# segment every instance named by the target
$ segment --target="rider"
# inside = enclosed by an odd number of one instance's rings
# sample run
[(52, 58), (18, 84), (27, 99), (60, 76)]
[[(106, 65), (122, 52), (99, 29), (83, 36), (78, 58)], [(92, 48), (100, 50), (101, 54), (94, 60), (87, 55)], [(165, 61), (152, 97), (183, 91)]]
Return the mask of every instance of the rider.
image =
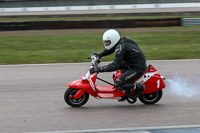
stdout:
[[(93, 67), (89, 70), (92, 74), (96, 72), (109, 72), (121, 69), (120, 70), (123, 74), (122, 76), (115, 80), (115, 87), (120, 90), (128, 89), (132, 88), (136, 89), (134, 90), (135, 94), (132, 96), (135, 98), (139, 97), (139, 96), (145, 88), (145, 86), (141, 84), (133, 83), (134, 82), (132, 81), (137, 79), (143, 75), (146, 69), (146, 58), (144, 54), (135, 41), (127, 37), (120, 38), (120, 34), (115, 30), (114, 29), (110, 29), (110, 30), (105, 31), (103, 35), (103, 41), (105, 49), (102, 51), (95, 54), (101, 57), (106, 56), (111, 54), (115, 52), (115, 58), (113, 62), (107, 65), (98, 67)], [(127, 99), (127, 96), (123, 96), (119, 101), (123, 101)]]

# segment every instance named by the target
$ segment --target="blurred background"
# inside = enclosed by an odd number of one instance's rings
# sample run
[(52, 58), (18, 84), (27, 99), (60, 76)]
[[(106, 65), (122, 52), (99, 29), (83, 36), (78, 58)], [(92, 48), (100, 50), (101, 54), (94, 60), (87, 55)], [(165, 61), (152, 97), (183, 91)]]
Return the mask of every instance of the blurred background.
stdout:
[(147, 4), (164, 3), (188, 3), (199, 2), (199, 0), (0, 0), (1, 4), (0, 3), (0, 7), (6, 8), (4, 7), (35, 7), (46, 6), (44, 7), (53, 6), (80, 6), (97, 5), (115, 5), (132, 4)]
[(147, 4), (164, 3), (187, 3), (200, 2), (199, 0), (0, 0), (1, 4), (0, 3), (0, 7), (6, 8), (4, 7), (38, 7), (45, 6), (43, 7), (54, 6), (80, 6), (97, 5), (115, 5), (132, 4)]
[[(133, 127), (141, 127), (185, 125), (199, 125), (200, 113), (199, 90), (200, 73), (199, 69), (200, 49), (200, 0), (0, 0), (0, 76), (0, 108), (0, 115), (1, 121), (0, 126), (1, 132), (9, 133), (10, 132), (34, 132), (71, 130), (116, 128)], [(102, 38), (103, 32), (112, 28), (118, 30), (121, 36), (129, 37), (136, 41), (145, 54), (149, 64), (153, 64), (161, 74), (165, 76), (169, 84), (165, 90), (163, 100), (158, 104), (152, 106), (144, 105), (137, 103), (133, 106), (112, 101), (100, 101), (91, 98), (90, 101), (86, 107), (77, 109), (66, 106), (63, 99), (63, 94), (67, 87), (66, 84), (81, 77), (89, 68), (89, 63), (70, 63), (73, 62), (89, 62), (88, 56), (93, 52), (98, 52), (104, 49)], [(108, 64), (104, 61), (112, 61), (114, 57), (113, 55), (102, 58), (103, 63)], [(112, 74), (108, 73), (104, 76), (106, 81), (112, 80)], [(32, 65), (17, 65), (19, 64), (34, 64)], [(48, 64), (50, 63), (59, 63), (57, 64)]]
[[(121, 35), (130, 37), (136, 41), (144, 51), (148, 60), (156, 59), (160, 60), (173, 59), (200, 59), (200, 53), (200, 0), (116, 0), (34, 0), (0, 0), (0, 64), (22, 64), (49, 63), (72, 62), (83, 62), (88, 61), (86, 57), (91, 53), (100, 51), (104, 49), (102, 42), (102, 35), (105, 30), (113, 28), (119, 31)], [(104, 61), (111, 61), (114, 56), (109, 56), (104, 59)]]

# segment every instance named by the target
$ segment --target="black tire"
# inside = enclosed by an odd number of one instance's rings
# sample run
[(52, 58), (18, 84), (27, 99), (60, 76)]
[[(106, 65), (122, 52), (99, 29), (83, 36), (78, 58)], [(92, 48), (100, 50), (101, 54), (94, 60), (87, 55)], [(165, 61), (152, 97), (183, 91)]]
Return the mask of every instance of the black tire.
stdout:
[(86, 92), (84, 93), (82, 97), (78, 99), (70, 98), (71, 94), (73, 97), (79, 89), (75, 89), (69, 88), (65, 91), (64, 98), (65, 102), (70, 106), (75, 107), (80, 107), (87, 103), (87, 102), (89, 98), (89, 94)]
[(147, 94), (142, 94), (139, 98), (140, 101), (145, 104), (154, 104), (158, 102), (161, 98), (163, 94), (163, 91), (161, 90), (158, 91), (153, 93)]

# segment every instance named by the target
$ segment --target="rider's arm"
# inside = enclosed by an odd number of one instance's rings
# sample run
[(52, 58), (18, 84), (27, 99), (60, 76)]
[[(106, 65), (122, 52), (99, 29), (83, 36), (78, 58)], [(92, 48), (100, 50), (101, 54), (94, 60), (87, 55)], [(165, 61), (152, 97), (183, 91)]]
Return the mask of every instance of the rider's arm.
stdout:
[(105, 49), (102, 51), (97, 53), (98, 56), (101, 57), (109, 55), (113, 53), (114, 53), (115, 49), (113, 48), (109, 50)]
[(125, 56), (126, 52), (125, 46), (122, 44), (123, 45), (118, 45), (115, 50), (115, 58), (113, 62), (107, 65), (102, 67), (102, 70), (105, 72), (109, 72), (114, 71), (120, 69), (121, 64), (120, 66), (121, 62), (122, 63)]

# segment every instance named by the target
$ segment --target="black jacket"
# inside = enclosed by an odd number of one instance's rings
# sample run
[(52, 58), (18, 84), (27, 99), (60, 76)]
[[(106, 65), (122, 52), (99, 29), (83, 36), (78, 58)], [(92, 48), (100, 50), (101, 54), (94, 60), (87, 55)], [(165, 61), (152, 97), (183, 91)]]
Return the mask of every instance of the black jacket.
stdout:
[(144, 54), (135, 41), (131, 40), (130, 38), (124, 37), (119, 40), (119, 41), (112, 49), (108, 50), (106, 49), (98, 53), (98, 54), (100, 57), (104, 56), (109, 55), (115, 52), (115, 58), (113, 62), (105, 66), (103, 66), (103, 71), (108, 72), (114, 71), (120, 69), (128, 69), (135, 70), (141, 72), (145, 72), (146, 68), (146, 58)]

